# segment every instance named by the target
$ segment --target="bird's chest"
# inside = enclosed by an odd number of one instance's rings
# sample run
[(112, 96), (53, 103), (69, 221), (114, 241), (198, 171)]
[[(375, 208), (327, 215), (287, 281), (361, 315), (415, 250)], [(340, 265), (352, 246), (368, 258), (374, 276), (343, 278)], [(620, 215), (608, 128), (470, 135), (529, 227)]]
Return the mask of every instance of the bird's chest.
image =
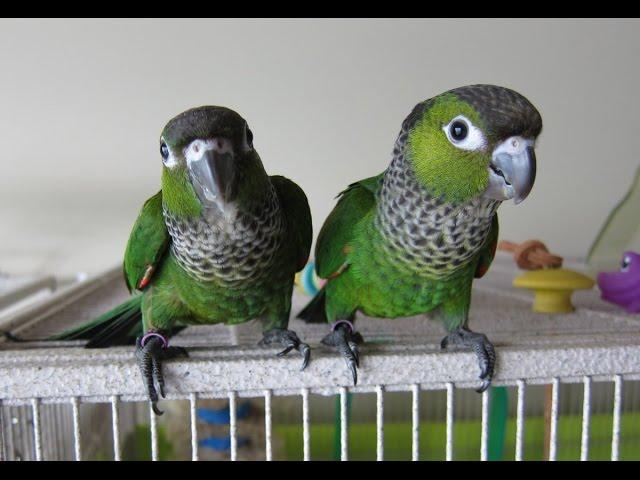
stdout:
[(168, 211), (164, 211), (165, 223), (171, 238), (171, 251), (179, 266), (192, 277), (200, 281), (213, 282), (229, 287), (237, 286), (256, 281), (265, 276), (273, 266), (278, 251), (281, 247), (283, 236), (283, 223), (281, 217), (276, 209), (269, 209), (256, 214), (240, 213), (235, 217), (224, 222), (212, 222), (203, 217), (195, 220), (185, 220), (177, 218)]
[(461, 205), (452, 205), (430, 195), (409, 179), (405, 179), (401, 189), (391, 181), (387, 183), (381, 188), (379, 205), (374, 224), (380, 235), (376, 248), (379, 261), (393, 263), (398, 269), (422, 276), (433, 277), (449, 276), (453, 272), (460, 270), (476, 256), (482, 247), (491, 228), (493, 216), (498, 206), (498, 202), (480, 198)]

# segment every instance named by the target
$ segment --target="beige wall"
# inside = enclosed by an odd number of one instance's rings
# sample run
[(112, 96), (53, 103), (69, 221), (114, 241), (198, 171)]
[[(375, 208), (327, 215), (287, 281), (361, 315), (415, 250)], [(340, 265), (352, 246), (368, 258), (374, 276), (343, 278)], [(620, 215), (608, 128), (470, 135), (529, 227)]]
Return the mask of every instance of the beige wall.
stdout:
[(508, 203), (501, 208), (502, 238), (520, 240), (538, 236), (563, 255), (584, 255), (607, 213), (623, 194), (639, 161), (637, 154), (640, 104), (639, 20), (42, 20), (1, 20), (0, 31), (0, 270), (16, 273), (37, 270), (67, 273), (79, 270), (94, 272), (119, 262), (131, 226), (144, 199), (158, 190), (161, 165), (157, 137), (166, 120), (184, 109), (203, 104), (227, 105), (245, 116), (255, 133), (255, 144), (269, 173), (283, 173), (299, 182), (310, 198), (316, 232), (332, 207), (334, 196), (348, 183), (384, 170), (401, 121), (417, 102), (454, 87), (474, 83), (496, 83), (516, 89), (527, 96), (541, 111), (545, 125), (538, 147), (539, 175), (531, 197), (518, 207)]

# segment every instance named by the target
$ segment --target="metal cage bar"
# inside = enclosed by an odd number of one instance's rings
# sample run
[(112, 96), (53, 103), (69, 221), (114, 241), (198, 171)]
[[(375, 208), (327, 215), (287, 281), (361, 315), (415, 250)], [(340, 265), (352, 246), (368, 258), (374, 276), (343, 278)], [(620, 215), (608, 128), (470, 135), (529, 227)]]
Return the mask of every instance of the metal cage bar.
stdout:
[(551, 407), (549, 443), (549, 448), (548, 459), (551, 461), (555, 461), (557, 456), (558, 431), (559, 411), (559, 403), (560, 379), (556, 377), (552, 381)]
[(376, 388), (376, 458), (378, 462), (384, 460), (384, 390), (383, 386), (379, 385)]
[(237, 461), (237, 394), (234, 390), (228, 394), (229, 406), (230, 420), (229, 424), (230, 436), (230, 461)]
[(4, 451), (3, 461), (4, 460), (14, 459), (15, 445), (13, 424), (11, 412), (12, 408), (4, 405), (4, 402), (0, 401), (0, 406), (3, 406), (0, 410), (2, 414), (2, 432)]
[(265, 422), (265, 457), (266, 461), (272, 461), (272, 394), (271, 390), (265, 390), (264, 394), (264, 398)]
[(197, 461), (199, 457), (198, 444), (197, 417), (197, 394), (192, 392), (189, 398), (190, 414), (191, 438), (192, 461)]
[(412, 391), (412, 461), (419, 461), (419, 417), (420, 397), (419, 399), (420, 391), (420, 387), (418, 384), (414, 384), (411, 389)]
[(33, 434), (35, 457), (36, 461), (40, 461), (43, 459), (42, 444), (41, 420), (40, 415), (40, 401), (38, 398), (34, 398), (31, 403), (32, 407), (33, 430)]
[(309, 389), (305, 388), (301, 389), (302, 403), (302, 411), (303, 433), (303, 461), (310, 461), (310, 423), (309, 400)]
[(153, 410), (150, 401), (149, 404), (150, 423), (151, 445), (151, 453), (152, 461), (159, 461), (158, 435), (157, 416)]
[(488, 457), (488, 449), (489, 427), (489, 423), (490, 393), (488, 389), (482, 393), (482, 402), (481, 425), (481, 436), (480, 457), (481, 461), (487, 461)]
[(584, 387), (583, 402), (582, 430), (581, 443), (581, 453), (580, 458), (582, 462), (588, 460), (589, 452), (590, 427), (591, 421), (591, 392), (592, 380), (590, 376), (585, 376), (583, 380)]
[(454, 452), (454, 419), (455, 397), (454, 383), (450, 382), (446, 386), (447, 395), (446, 418), (446, 452), (445, 456), (447, 461), (453, 460)]
[(525, 415), (525, 407), (526, 385), (525, 381), (521, 379), (517, 383), (517, 400), (516, 433), (515, 456), (515, 461), (523, 461), (524, 445)]
[(73, 421), (74, 441), (74, 445), (75, 461), (82, 461), (81, 440), (80, 420), (79, 405), (79, 401), (78, 397), (73, 397), (71, 401)]
[(111, 405), (112, 421), (112, 435), (113, 439), (114, 461), (121, 461), (121, 451), (119, 429), (119, 421), (118, 396), (113, 395), (110, 400)]
[(346, 387), (340, 387), (340, 410), (341, 428), (340, 432), (341, 446), (341, 461), (348, 461), (348, 403), (347, 401), (348, 391)]
[(612, 461), (618, 461), (619, 459), (620, 438), (621, 432), (621, 419), (623, 395), (623, 376), (619, 374), (614, 376), (614, 397), (613, 416), (612, 435), (611, 458)]
[(0, 461), (7, 461), (7, 444), (6, 435), (5, 418), (5, 414), (3, 406), (2, 400), (0, 400)]

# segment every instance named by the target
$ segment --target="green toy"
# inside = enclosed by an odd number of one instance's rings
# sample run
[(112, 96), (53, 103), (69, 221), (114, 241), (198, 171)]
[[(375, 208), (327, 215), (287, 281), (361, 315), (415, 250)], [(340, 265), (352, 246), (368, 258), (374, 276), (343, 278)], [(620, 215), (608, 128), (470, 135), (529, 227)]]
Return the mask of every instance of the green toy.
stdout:
[(163, 164), (162, 189), (145, 203), (130, 235), (124, 258), (124, 275), (133, 297), (90, 323), (58, 335), (59, 339), (89, 338), (87, 348), (136, 343), (136, 356), (153, 409), (158, 415), (158, 392), (164, 397), (164, 382), (161, 367), (163, 361), (186, 353), (185, 348), (168, 346), (168, 338), (178, 330), (192, 324), (242, 323), (258, 317), (263, 319), (264, 334), (262, 344), (283, 346), (282, 356), (295, 348), (303, 357), (303, 370), (309, 361), (310, 348), (288, 329), (294, 274), (305, 266), (309, 254), (312, 238), (311, 216), (306, 196), (299, 186), (282, 176), (268, 176), (253, 145), (253, 136), (245, 120), (235, 112), (223, 107), (204, 106), (186, 111), (169, 121), (160, 137), (160, 152)]
[(336, 322), (322, 343), (336, 349), (342, 354), (356, 384), (361, 337), (351, 325), (358, 310), (371, 317), (395, 318), (434, 312), (441, 318), (448, 333), (441, 346), (470, 348), (476, 353), (480, 366), (481, 392), (489, 387), (494, 372), (495, 350), (485, 335), (473, 332), (467, 328), (472, 282), (486, 272), (493, 259), (498, 235), (497, 209), (503, 200), (513, 199), (517, 204), (526, 198), (534, 183), (536, 168), (534, 143), (543, 126), (540, 114), (525, 97), (509, 89), (491, 85), (473, 85), (452, 90), (418, 104), (404, 121), (394, 147), (392, 163), (383, 173), (352, 184), (345, 190), (320, 231), (315, 252), (316, 272), (328, 282), (298, 316), (310, 322)]

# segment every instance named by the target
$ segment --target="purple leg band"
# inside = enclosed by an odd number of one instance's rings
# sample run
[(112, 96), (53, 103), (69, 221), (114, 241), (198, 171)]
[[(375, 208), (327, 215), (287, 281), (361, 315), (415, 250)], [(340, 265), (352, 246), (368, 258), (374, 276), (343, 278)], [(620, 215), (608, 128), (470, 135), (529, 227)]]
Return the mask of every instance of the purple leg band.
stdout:
[(337, 320), (332, 326), (332, 331), (335, 331), (340, 324), (344, 324), (348, 325), (351, 331), (352, 332), (356, 331), (352, 323), (346, 320)]
[(143, 337), (141, 341), (141, 346), (144, 347), (149, 338), (153, 337), (157, 337), (161, 339), (163, 343), (163, 348), (167, 348), (168, 346), (168, 340), (161, 334), (157, 332), (147, 332)]

